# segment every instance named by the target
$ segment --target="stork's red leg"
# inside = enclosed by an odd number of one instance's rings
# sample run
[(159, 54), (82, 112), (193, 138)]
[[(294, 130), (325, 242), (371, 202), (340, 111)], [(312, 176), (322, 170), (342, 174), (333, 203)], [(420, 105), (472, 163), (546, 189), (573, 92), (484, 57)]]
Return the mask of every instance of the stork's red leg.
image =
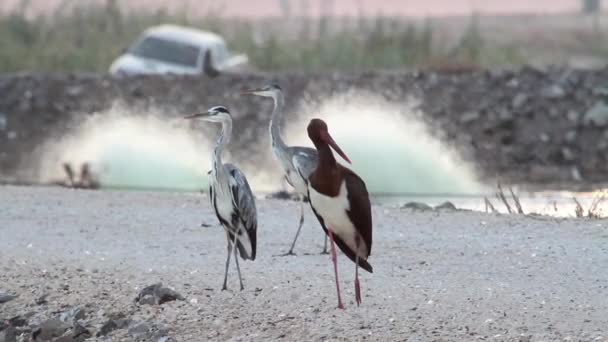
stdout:
[(337, 291), (338, 301), (338, 308), (341, 309), (345, 309), (341, 299), (340, 287), (339, 286), (339, 281), (337, 265), (337, 256), (334, 239), (331, 229), (328, 229), (329, 236), (331, 241), (331, 251), (332, 261), (334, 265), (335, 277)]
[(355, 294), (357, 306), (361, 305), (361, 294), (360, 283), (358, 275), (358, 270), (359, 264), (358, 266), (359, 255), (358, 250), (359, 252), (359, 245), (360, 241), (359, 236), (355, 236), (356, 252), (356, 263), (355, 284)]

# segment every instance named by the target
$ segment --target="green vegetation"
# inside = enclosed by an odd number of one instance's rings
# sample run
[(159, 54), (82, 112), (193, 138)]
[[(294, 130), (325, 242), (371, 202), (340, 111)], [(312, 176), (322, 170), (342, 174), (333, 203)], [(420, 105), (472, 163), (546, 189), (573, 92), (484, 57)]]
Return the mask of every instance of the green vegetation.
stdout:
[(26, 16), (28, 2), (23, 2), (22, 8), (6, 14), (0, 14), (0, 72), (24, 70), (47, 71), (105, 71), (113, 59), (119, 55), (145, 28), (162, 23), (170, 23), (193, 26), (216, 32), (225, 37), (231, 51), (246, 53), (255, 67), (264, 70), (294, 70), (313, 71), (336, 70), (395, 69), (414, 67), (451, 65), (472, 66), (519, 65), (528, 62), (517, 45), (506, 43), (499, 44), (484, 39), (477, 16), (472, 16), (458, 39), (441, 39), (432, 20), (416, 23), (383, 17), (372, 19), (353, 19), (348, 24), (340, 25), (340, 20), (327, 17), (313, 21), (282, 19), (268, 25), (262, 23), (224, 19), (212, 13), (202, 18), (189, 18), (185, 9), (183, 14), (170, 14), (163, 11), (151, 12), (127, 12), (119, 8), (116, 0), (108, 0), (103, 6), (69, 6), (69, 1), (57, 11), (40, 15), (33, 18)]

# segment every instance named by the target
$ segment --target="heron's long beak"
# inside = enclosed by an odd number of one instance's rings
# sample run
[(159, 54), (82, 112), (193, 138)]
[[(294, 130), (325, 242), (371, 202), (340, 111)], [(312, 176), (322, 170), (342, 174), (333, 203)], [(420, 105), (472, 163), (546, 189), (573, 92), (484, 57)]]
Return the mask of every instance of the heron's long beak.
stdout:
[(322, 131), (321, 135), (324, 141), (335, 151), (346, 161), (350, 164), (353, 164), (350, 160), (338, 145), (327, 131)]
[(210, 113), (208, 112), (204, 112), (206, 113), (201, 113), (193, 114), (183, 117), (185, 119), (204, 118), (210, 116)]
[(255, 89), (250, 89), (242, 91), (241, 94), (242, 95), (258, 95), (259, 92), (264, 91), (260, 88), (253, 88)]

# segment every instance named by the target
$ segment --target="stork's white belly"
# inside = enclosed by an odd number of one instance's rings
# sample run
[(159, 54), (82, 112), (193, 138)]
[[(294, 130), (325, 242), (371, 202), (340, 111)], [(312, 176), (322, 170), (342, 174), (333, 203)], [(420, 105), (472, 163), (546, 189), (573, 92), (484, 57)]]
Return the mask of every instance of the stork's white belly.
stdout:
[[(346, 211), (350, 210), (350, 204), (348, 200), (348, 194), (345, 181), (342, 182), (338, 196), (334, 197), (327, 196), (316, 191), (313, 187), (309, 187), (310, 202), (317, 214), (323, 218), (326, 228), (331, 230), (334, 234), (339, 236), (353, 251), (357, 250), (355, 246), (355, 237), (357, 233), (355, 226), (348, 216)], [(361, 240), (359, 249), (363, 247), (364, 243)]]

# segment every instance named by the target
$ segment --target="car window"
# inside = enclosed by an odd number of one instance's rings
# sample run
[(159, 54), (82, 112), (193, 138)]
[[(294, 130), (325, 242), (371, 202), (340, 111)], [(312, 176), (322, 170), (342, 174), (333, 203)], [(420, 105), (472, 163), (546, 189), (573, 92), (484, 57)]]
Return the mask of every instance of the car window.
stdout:
[(166, 40), (155, 37), (147, 37), (139, 42), (129, 50), (130, 53), (137, 56), (190, 67), (196, 67), (197, 65), (199, 54), (199, 48), (195, 46), (189, 45), (184, 43)]

